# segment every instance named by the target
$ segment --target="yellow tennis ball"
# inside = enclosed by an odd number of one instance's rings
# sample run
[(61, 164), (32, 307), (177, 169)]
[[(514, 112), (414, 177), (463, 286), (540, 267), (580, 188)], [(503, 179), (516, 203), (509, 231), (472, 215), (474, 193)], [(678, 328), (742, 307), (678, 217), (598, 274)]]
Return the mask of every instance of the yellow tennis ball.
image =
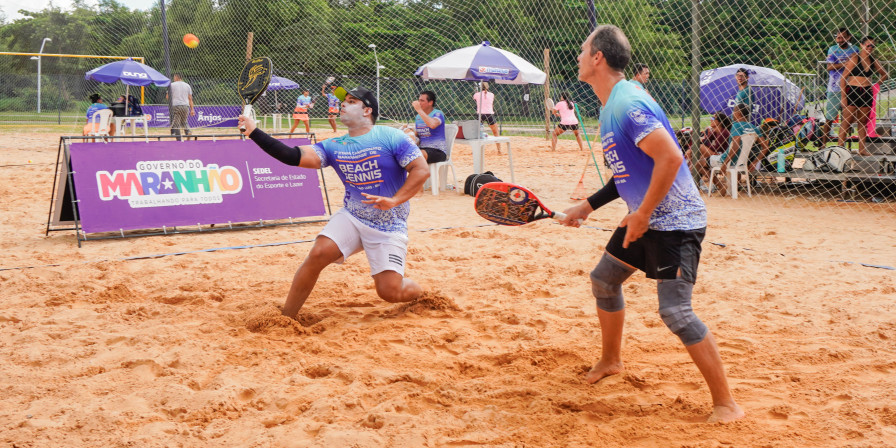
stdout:
[(199, 41), (198, 37), (193, 34), (187, 34), (183, 36), (183, 41), (186, 46), (190, 48), (194, 48), (198, 47), (199, 43)]

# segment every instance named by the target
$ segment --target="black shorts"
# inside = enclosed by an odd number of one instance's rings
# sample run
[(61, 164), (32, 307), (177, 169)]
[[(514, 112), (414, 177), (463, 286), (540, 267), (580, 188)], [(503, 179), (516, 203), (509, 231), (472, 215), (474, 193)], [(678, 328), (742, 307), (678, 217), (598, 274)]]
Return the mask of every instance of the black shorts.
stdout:
[(481, 122), (483, 123), (487, 123), (489, 126), (494, 125), (497, 123), (496, 119), (494, 114), (482, 114), (481, 117)]
[(561, 130), (568, 131), (574, 131), (578, 130), (578, 124), (566, 125), (562, 124), (558, 124), (558, 126)]
[(845, 89), (846, 95), (847, 106), (852, 106), (861, 108), (866, 107), (872, 107), (874, 98), (873, 93), (873, 87), (864, 87), (847, 85)]
[(420, 148), (421, 151), (426, 153), (427, 157), (427, 163), (431, 164), (434, 163), (442, 162), (447, 160), (447, 154), (443, 151), (438, 149), (430, 148)]
[(701, 244), (705, 234), (705, 228), (690, 230), (660, 231), (648, 229), (644, 235), (634, 242), (630, 243), (626, 250), (622, 246), (627, 228), (618, 227), (605, 247), (606, 251), (614, 257), (644, 272), (649, 279), (674, 279), (679, 277), (688, 282), (695, 283), (701, 250)]

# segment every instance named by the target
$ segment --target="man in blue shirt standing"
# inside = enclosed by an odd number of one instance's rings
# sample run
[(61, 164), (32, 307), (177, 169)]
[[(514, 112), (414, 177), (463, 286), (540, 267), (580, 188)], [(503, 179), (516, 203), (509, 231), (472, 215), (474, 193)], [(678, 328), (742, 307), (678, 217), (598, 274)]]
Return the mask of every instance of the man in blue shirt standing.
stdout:
[(424, 292), (414, 280), (403, 277), (408, 240), (407, 221), (410, 210), (409, 200), (418, 191), (429, 176), (429, 170), (420, 151), (410, 138), (396, 128), (374, 125), (378, 116), (378, 103), (374, 94), (363, 87), (358, 87), (346, 93), (342, 101), (340, 119), (348, 129), (349, 134), (325, 140), (311, 146), (289, 147), (258, 129), (253, 120), (240, 115), (239, 124), (245, 127), (245, 133), (269, 155), (288, 165), (316, 169), (332, 166), (345, 186), (344, 208), (332, 215), (295, 275), (281, 313), (294, 319), (312, 290), (322, 270), (331, 263), (341, 263), (355, 253), (365, 251), (378, 296), (391, 303), (413, 301)]
[(735, 77), (739, 90), (735, 97), (734, 106), (741, 104), (746, 104), (747, 106), (752, 108), (753, 98), (751, 90), (749, 86), (749, 70), (743, 67), (737, 70)]
[(731, 421), (743, 417), (744, 413), (732, 397), (716, 343), (705, 324), (695, 315), (690, 305), (706, 223), (706, 209), (683, 158), (672, 128), (662, 109), (648, 94), (625, 79), (624, 71), (631, 58), (631, 48), (627, 38), (620, 29), (612, 25), (601, 25), (584, 41), (579, 58), (579, 79), (590, 84), (604, 106), (600, 117), (601, 137), (606, 159), (614, 173), (612, 181), (585, 201), (565, 211), (567, 217), (562, 224), (578, 228), (591, 212), (619, 197), (626, 201), (629, 211), (607, 244), (605, 253), (590, 275), (601, 328), (602, 346), (601, 357), (584, 378), (592, 383), (622, 371), (621, 348), (625, 309), (621, 285), (636, 270), (643, 270), (649, 278), (656, 279), (660, 314), (667, 327), (679, 337), (709, 386), (714, 407), (708, 422)]
[(828, 50), (826, 59), (829, 78), (827, 86), (826, 101), (824, 112), (825, 123), (823, 125), (821, 131), (820, 143), (822, 147), (826, 145), (830, 138), (829, 134), (832, 121), (835, 120), (842, 110), (840, 82), (846, 62), (855, 54), (859, 52), (859, 49), (850, 43), (852, 36), (846, 27), (840, 27), (835, 34), (835, 45), (831, 46)]
[(436, 94), (431, 91), (423, 91), (412, 105), (417, 113), (415, 121), (415, 134), (419, 140), (419, 146), (428, 164), (442, 162), (447, 160), (447, 148), (445, 134), (445, 117), (441, 110), (434, 108), (436, 104)]

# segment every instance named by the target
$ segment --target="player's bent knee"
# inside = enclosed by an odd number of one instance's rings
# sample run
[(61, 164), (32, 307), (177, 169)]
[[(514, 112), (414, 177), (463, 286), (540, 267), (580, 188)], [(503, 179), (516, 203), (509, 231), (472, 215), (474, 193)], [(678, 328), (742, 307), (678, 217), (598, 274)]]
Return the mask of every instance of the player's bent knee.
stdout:
[(614, 312), (624, 309), (625, 305), (621, 287), (622, 283), (634, 272), (634, 270), (615, 261), (605, 254), (597, 265), (590, 274), (592, 286), (592, 292), (596, 300), (597, 306), (601, 311)]
[(659, 313), (664, 323), (673, 333), (677, 335), (686, 347), (703, 341), (709, 331), (706, 325), (696, 316), (691, 306), (691, 299), (693, 284), (681, 279), (659, 281), (657, 285), (660, 305)]

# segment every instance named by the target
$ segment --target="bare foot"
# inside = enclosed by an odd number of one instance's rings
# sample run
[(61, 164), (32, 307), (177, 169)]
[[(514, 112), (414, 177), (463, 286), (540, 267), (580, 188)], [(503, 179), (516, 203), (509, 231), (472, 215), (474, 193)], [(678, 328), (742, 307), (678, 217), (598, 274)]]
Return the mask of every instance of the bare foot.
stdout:
[(596, 363), (586, 375), (585, 378), (587, 382), (593, 384), (608, 376), (621, 373), (623, 369), (623, 365), (621, 361), (617, 362), (605, 362), (601, 360)]
[(708, 423), (723, 423), (735, 421), (745, 416), (745, 412), (734, 402), (733, 405), (729, 406), (723, 405), (715, 406), (712, 413), (707, 420)]

